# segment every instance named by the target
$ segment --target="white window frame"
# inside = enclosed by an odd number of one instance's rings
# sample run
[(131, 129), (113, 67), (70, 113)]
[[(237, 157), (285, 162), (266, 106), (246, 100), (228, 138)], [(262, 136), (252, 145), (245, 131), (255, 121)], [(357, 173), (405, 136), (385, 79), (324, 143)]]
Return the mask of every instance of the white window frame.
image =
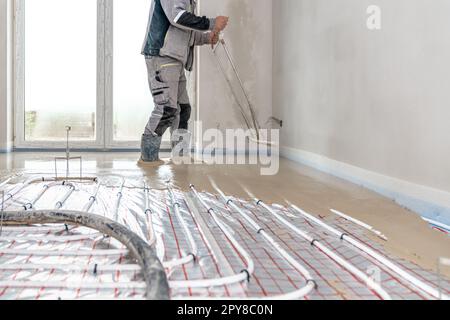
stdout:
[[(96, 139), (91, 141), (71, 141), (71, 147), (76, 149), (93, 150), (134, 150), (140, 148), (140, 141), (115, 141), (113, 135), (113, 39), (113, 0), (97, 0), (98, 5), (97, 34), (97, 96), (96, 119)], [(25, 36), (25, 0), (14, 0), (14, 90), (15, 136), (14, 143), (15, 149), (61, 149), (66, 147), (65, 141), (26, 141), (25, 136), (25, 87), (24, 83), (25, 71)], [(191, 97), (191, 104), (195, 105), (197, 77), (197, 71), (187, 74), (190, 85), (188, 89)], [(161, 149), (170, 149), (170, 141), (163, 141)], [(195, 110), (192, 115), (192, 119), (196, 119)]]
[[(52, 149), (65, 148), (65, 141), (47, 141), (43, 140), (35, 141), (27, 141), (25, 138), (25, 49), (25, 0), (14, 0), (14, 85), (15, 97), (14, 101), (15, 111), (15, 137), (14, 141), (16, 149)], [(91, 141), (71, 141), (71, 147), (83, 149), (99, 149), (104, 148), (105, 120), (103, 110), (105, 110), (105, 95), (103, 90), (105, 81), (105, 63), (103, 58), (103, 54), (105, 45), (104, 40), (104, 23), (103, 25), (105, 10), (105, 0), (98, 0), (97, 39), (97, 95), (96, 118), (96, 139)]]

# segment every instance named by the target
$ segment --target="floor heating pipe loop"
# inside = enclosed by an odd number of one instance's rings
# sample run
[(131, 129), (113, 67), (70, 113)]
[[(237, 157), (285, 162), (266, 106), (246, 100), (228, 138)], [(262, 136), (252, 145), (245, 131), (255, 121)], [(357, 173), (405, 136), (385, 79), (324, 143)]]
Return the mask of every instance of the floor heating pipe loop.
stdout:
[(17, 281), (0, 281), (0, 288), (41, 288), (64, 289), (68, 289), (73, 290), (77, 289), (94, 290), (109, 290), (120, 289), (127, 290), (140, 289), (144, 290), (147, 286), (145, 282), (118, 282), (114, 283), (86, 282), (71, 282), (63, 281), (59, 282), (55, 281), (47, 281), (43, 282), (37, 281)]
[[(34, 183), (41, 182), (55, 182), (61, 180), (62, 180), (64, 185), (67, 182), (63, 179), (56, 179), (51, 177), (33, 176), (22, 183), (17, 187), (12, 190), (6, 194), (4, 199), (0, 205), (0, 207), (3, 207), (5, 203), (9, 201), (22, 191), (27, 187)], [(83, 178), (83, 180), (91, 180), (96, 181), (97, 178)]]
[(12, 177), (11, 177), (9, 178), (8, 178), (2, 182), (0, 184), (0, 188), (1, 188), (7, 184), (12, 180)]
[(284, 259), (305, 278), (306, 282), (306, 286), (300, 289), (288, 294), (279, 296), (279, 299), (298, 299), (303, 298), (317, 288), (317, 284), (309, 271), (292, 257), (287, 251), (283, 248), (254, 220), (240, 208), (236, 205), (232, 199), (227, 197), (220, 189), (216, 187), (217, 192), (221, 195), (227, 205), (234, 209), (240, 215), (255, 229), (256, 233), (262, 236)]
[(422, 219), (427, 222), (439, 228), (448, 232), (450, 232), (450, 226), (434, 220), (424, 217)]
[(61, 209), (73, 193), (75, 191), (75, 187), (73, 184), (64, 182), (63, 185), (68, 186), (69, 186), (69, 190), (66, 193), (55, 205), (55, 209), (57, 210)]
[(50, 186), (51, 185), (47, 184), (45, 185), (44, 185), (39, 193), (28, 203), (23, 206), (24, 209), (26, 210), (30, 210), (34, 209), (35, 205), (50, 188)]
[[(247, 269), (235, 275), (224, 277), (212, 279), (193, 280), (181, 281), (169, 281), (170, 287), (173, 289), (184, 289), (188, 288), (195, 289), (209, 288), (226, 286), (248, 281), (250, 280), (250, 276), (254, 273), (254, 269), (252, 261)], [(221, 224), (222, 228), (224, 226)]]
[[(185, 233), (188, 239), (190, 246), (192, 250), (189, 254), (184, 256), (179, 259), (175, 259), (171, 261), (164, 261), (163, 266), (167, 269), (172, 269), (196, 261), (198, 252), (197, 251), (197, 247), (193, 238), (192, 234), (186, 224), (179, 211), (179, 204), (175, 200), (172, 189), (168, 186), (168, 190), (171, 201), (171, 205), (177, 218), (180, 222)], [(156, 243), (156, 237), (155, 232), (153, 227), (153, 223), (152, 216), (153, 212), (150, 207), (149, 197), (150, 193), (150, 189), (146, 186), (144, 187), (145, 207), (145, 214), (149, 222), (149, 230), (150, 244), (152, 245)]]
[[(388, 259), (362, 243), (354, 239), (349, 235), (340, 231), (308, 213), (296, 206), (292, 204), (291, 205), (292, 208), (308, 220), (313, 222), (336, 236), (340, 239), (350, 244), (373, 258), (389, 269), (391, 270), (416, 287), (425, 292), (431, 296), (437, 299), (442, 298), (438, 290), (418, 279), (397, 265), (392, 262)], [(442, 296), (443, 300), (450, 300), (447, 295)]]
[(6, 271), (23, 270), (21, 271), (38, 270), (54, 270), (66, 272), (70, 271), (71, 272), (84, 272), (90, 270), (100, 272), (137, 272), (141, 271), (141, 267), (138, 265), (129, 264), (131, 265), (102, 265), (90, 263), (85, 265), (69, 264), (36, 264), (29, 263), (25, 264), (4, 264), (0, 265), (0, 270)]
[(198, 249), (192, 234), (186, 222), (181, 214), (180, 209), (180, 205), (177, 201), (174, 192), (172, 188), (168, 187), (168, 191), (170, 200), (171, 200), (172, 208), (174, 212), (176, 217), (180, 223), (187, 238), (189, 245), (191, 249), (191, 252), (189, 252), (186, 258), (194, 263), (197, 259), (198, 251)]
[(102, 184), (99, 180), (96, 188), (94, 194), (91, 195), (87, 204), (83, 207), (82, 211), (85, 212), (89, 212), (94, 204), (97, 200), (98, 195), (100, 188)]
[(119, 190), (117, 194), (116, 199), (114, 206), (113, 215), (113, 220), (117, 222), (119, 217), (119, 211), (120, 205), (123, 195), (123, 191), (125, 183), (125, 179), (122, 179), (122, 180), (119, 186)]
[(0, 254), (12, 256), (31, 256), (44, 257), (51, 256), (74, 257), (79, 257), (102, 256), (114, 256), (127, 255), (129, 250), (121, 249), (114, 249), (104, 250), (100, 249), (90, 250), (66, 250), (62, 251), (54, 250), (39, 250), (17, 249), (0, 249)]
[(60, 182), (51, 182), (53, 183), (49, 183), (43, 186), (40, 192), (28, 203), (23, 206), (24, 209), (26, 210), (30, 210), (35, 209), (35, 206), (38, 201), (42, 198), (47, 191), (56, 186), (65, 185), (67, 185), (66, 182), (58, 183)]
[[(113, 209), (112, 218), (114, 221), (119, 222), (126, 226), (131, 230), (137, 233), (143, 240), (147, 241), (148, 237), (145, 233), (147, 232), (147, 223), (146, 218), (138, 214), (132, 210), (129, 211), (135, 219), (135, 224), (134, 228), (130, 225), (131, 221), (127, 221), (124, 217), (119, 215), (120, 208), (123, 197), (123, 191), (125, 187), (125, 179), (121, 176), (114, 175), (114, 177), (120, 178), (121, 180), (119, 187), (119, 191), (117, 193), (116, 198)], [(144, 190), (145, 192), (145, 187)]]
[(339, 211), (334, 209), (330, 209), (331, 212), (340, 217), (357, 225), (373, 233), (383, 240), (387, 241), (388, 240), (386, 236), (381, 232), (377, 230), (373, 227), (359, 220), (345, 214)]
[(350, 263), (342, 257), (334, 252), (319, 241), (297, 227), (285, 219), (279, 214), (269, 206), (261, 200), (256, 200), (256, 205), (263, 208), (289, 229), (299, 236), (305, 239), (309, 243), (349, 272), (364, 282), (368, 287), (376, 292), (382, 299), (387, 300), (391, 300), (391, 297), (382, 287), (366, 274)]
[(248, 281), (249, 277), (245, 271), (240, 273), (232, 276), (214, 279), (195, 280), (179, 281), (169, 281), (169, 284), (172, 289), (183, 289), (187, 288), (196, 289), (207, 288), (220, 287)]
[(246, 269), (241, 272), (240, 276), (245, 276), (243, 280), (249, 280), (254, 273), (255, 269), (254, 263), (251, 257), (248, 253), (239, 243), (232, 234), (228, 231), (229, 227), (225, 223), (221, 222), (214, 209), (208, 206), (196, 189), (194, 185), (190, 185), (190, 189), (191, 189), (196, 198), (200, 203), (207, 211), (220, 229), (230, 241), (246, 262)]
[[(6, 194), (4, 199), (1, 205), (2, 206), (18, 194), (25, 188), (33, 183), (43, 181), (41, 182), (49, 181), (44, 177), (39, 177), (35, 176), (28, 179), (17, 187), (12, 189), (11, 191)], [(56, 181), (54, 179), (50, 181)]]
[(37, 235), (19, 236), (21, 237), (14, 236), (0, 237), (0, 242), (10, 241), (14, 241), (19, 243), (23, 241), (34, 242), (58, 242), (62, 243), (79, 241), (92, 239), (101, 235), (98, 232), (93, 234), (68, 235), (55, 236), (49, 235)]
[[(150, 206), (150, 202), (149, 198), (150, 190), (146, 184), (144, 184), (144, 196), (145, 202), (144, 213), (146, 220), (144, 221), (145, 223), (145, 229), (147, 230), (148, 234), (148, 243), (153, 246), (156, 242), (156, 235), (154, 230), (153, 219), (152, 214), (153, 216), (153, 211)], [(166, 267), (164, 264), (163, 265)]]

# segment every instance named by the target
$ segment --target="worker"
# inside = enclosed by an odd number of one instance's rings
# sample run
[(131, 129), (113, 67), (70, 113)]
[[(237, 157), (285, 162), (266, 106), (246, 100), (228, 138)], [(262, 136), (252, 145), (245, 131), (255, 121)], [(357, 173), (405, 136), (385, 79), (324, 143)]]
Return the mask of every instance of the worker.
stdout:
[(159, 154), (162, 138), (165, 132), (170, 128), (172, 133), (172, 146), (173, 150), (179, 143), (190, 144), (191, 135), (188, 130), (188, 124), (191, 114), (191, 107), (187, 91), (185, 70), (191, 71), (194, 63), (194, 47), (208, 44), (214, 46), (219, 40), (219, 35), (226, 27), (228, 23), (228, 17), (220, 16), (213, 18), (202, 17), (195, 15), (196, 0), (152, 0), (148, 25), (142, 51), (146, 61), (149, 83), (154, 102), (154, 109), (143, 134), (141, 144), (141, 164), (150, 163), (160, 163)]

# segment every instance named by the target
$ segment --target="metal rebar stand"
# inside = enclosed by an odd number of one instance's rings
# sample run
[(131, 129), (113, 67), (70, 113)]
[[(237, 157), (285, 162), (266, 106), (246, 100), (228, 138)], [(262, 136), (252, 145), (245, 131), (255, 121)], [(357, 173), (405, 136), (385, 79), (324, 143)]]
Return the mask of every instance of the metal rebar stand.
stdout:
[(70, 154), (70, 131), (73, 129), (69, 126), (67, 126), (66, 129), (66, 156), (64, 157), (55, 157), (55, 179), (58, 179), (58, 169), (57, 167), (58, 161), (66, 161), (66, 180), (68, 180), (70, 175), (70, 161), (75, 160), (79, 160), (80, 162), (80, 181), (81, 181), (83, 177), (82, 168), (83, 170), (82, 162), (82, 158), (81, 156), (71, 157)]

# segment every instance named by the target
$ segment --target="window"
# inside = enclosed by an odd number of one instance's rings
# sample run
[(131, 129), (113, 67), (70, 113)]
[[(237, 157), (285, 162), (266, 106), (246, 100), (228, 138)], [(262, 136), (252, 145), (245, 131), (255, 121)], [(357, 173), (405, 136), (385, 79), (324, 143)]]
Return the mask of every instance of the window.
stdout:
[(148, 120), (148, 117), (152, 107), (149, 103), (152, 99), (151, 94), (148, 88), (147, 74), (144, 61), (141, 57), (135, 58), (139, 54), (141, 49), (143, 38), (147, 25), (147, 14), (143, 19), (142, 12), (148, 12), (151, 1), (145, 0), (115, 0), (114, 5), (114, 24), (113, 28), (114, 39), (113, 43), (114, 51), (114, 75), (113, 98), (114, 120), (114, 139), (121, 141), (130, 141), (135, 137), (140, 135)]
[[(56, 141), (65, 139), (65, 126), (73, 126), (72, 137), (78, 140), (93, 141), (96, 137), (96, 127), (97, 39), (96, 33), (97, 25), (97, 6), (94, 0), (41, 0), (37, 1), (27, 0), (26, 4), (25, 17), (25, 105), (25, 141), (37, 141), (41, 140)], [(83, 16), (82, 23), (79, 18)]]
[[(72, 126), (71, 138), (72, 146), (83, 148), (138, 148), (140, 138), (153, 107), (153, 101), (149, 90), (145, 62), (140, 52), (145, 33), (151, 0), (15, 0), (16, 28), (15, 34), (16, 52), (15, 68), (16, 72), (16, 148), (42, 148), (65, 147), (66, 126)], [(170, 146), (167, 140), (164, 147)]]

